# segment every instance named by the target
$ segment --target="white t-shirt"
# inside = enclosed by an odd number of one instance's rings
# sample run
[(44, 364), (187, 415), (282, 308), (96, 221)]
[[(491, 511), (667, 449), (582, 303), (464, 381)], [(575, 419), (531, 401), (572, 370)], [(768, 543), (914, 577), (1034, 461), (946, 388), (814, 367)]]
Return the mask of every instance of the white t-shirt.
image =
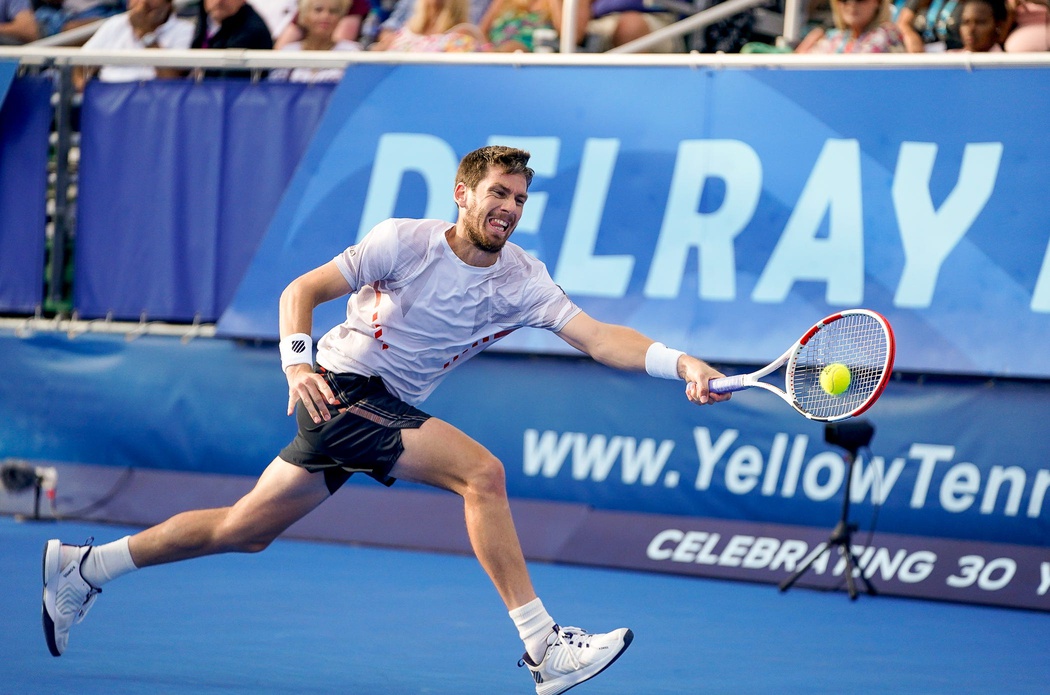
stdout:
[(412, 405), (423, 402), (451, 369), (517, 329), (525, 326), (560, 331), (580, 310), (551, 278), (545, 265), (511, 242), (506, 244), (494, 266), (477, 267), (466, 264), (454, 253), (444, 235), (454, 224), (439, 220), (389, 219), (374, 227), (364, 239), (335, 257), (334, 262), (354, 291), (347, 303), (347, 321), (333, 328), (318, 342), (317, 363), (329, 370), (381, 377), (392, 394)]
[[(344, 68), (305, 68), (301, 67), (291, 69), (283, 68), (271, 70), (269, 80), (313, 83), (324, 82), (336, 82), (340, 80), (344, 72)], [(359, 43), (352, 41), (338, 41), (331, 50), (336, 51), (358, 51), (362, 48)], [(303, 51), (302, 42), (293, 42), (283, 46), (281, 50), (288, 51)]]
[[(84, 45), (84, 48), (108, 50), (138, 50), (146, 48), (135, 35), (126, 13), (108, 18)], [(187, 49), (191, 47), (194, 31), (193, 23), (179, 18), (174, 13), (155, 32), (158, 47), (166, 49)], [(157, 78), (154, 67), (140, 66), (107, 65), (100, 68), (99, 80), (110, 82), (124, 82), (150, 80)]]

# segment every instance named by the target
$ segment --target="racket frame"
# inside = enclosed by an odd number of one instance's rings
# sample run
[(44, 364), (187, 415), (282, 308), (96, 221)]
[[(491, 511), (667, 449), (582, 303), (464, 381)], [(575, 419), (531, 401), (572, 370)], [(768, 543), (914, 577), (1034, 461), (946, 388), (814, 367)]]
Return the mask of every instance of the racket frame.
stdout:
[[(881, 314), (867, 309), (850, 309), (830, 315), (813, 325), (806, 333), (778, 358), (761, 369), (749, 373), (713, 379), (709, 382), (709, 390), (713, 393), (725, 393), (739, 391), (754, 387), (760, 388), (777, 395), (808, 419), (825, 422), (838, 421), (859, 415), (871, 407), (883, 392), (891, 376), (895, 355), (895, 338), (890, 324)], [(885, 366), (879, 382), (870, 395), (857, 407), (845, 413), (828, 417), (818, 416), (805, 410), (791, 395), (795, 368), (799, 354), (817, 332), (832, 323), (850, 315), (867, 315), (875, 319), (883, 328), (886, 333), (887, 343), (887, 352)], [(786, 365), (785, 388), (781, 389), (773, 384), (760, 380)]]

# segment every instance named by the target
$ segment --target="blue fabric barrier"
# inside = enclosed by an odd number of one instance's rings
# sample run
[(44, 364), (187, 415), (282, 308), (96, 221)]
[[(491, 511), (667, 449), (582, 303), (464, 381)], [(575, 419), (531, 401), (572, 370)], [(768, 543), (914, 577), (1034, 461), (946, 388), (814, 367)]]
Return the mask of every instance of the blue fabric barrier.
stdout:
[[(611, 370), (586, 359), (484, 354), (455, 371), (425, 405), (427, 411), (450, 422), (478, 440), (505, 463), (509, 493), (514, 497), (582, 504), (603, 510), (831, 528), (838, 516), (847, 471), (840, 450), (823, 442), (823, 425), (806, 420), (779, 399), (758, 389), (736, 395), (727, 403), (700, 408), (684, 399), (682, 384)], [(144, 337), (39, 335), (26, 341), (0, 334), (0, 457), (232, 474), (258, 474), (295, 434), (295, 420), (286, 416), (287, 390), (275, 345), (254, 347), (231, 341)], [(867, 523), (877, 515), (880, 532), (1039, 546), (1050, 545), (1050, 468), (1045, 464), (1050, 435), (1044, 424), (1050, 392), (1043, 382), (894, 381), (866, 416), (877, 428), (869, 451), (863, 450), (854, 469), (853, 519)]]
[(178, 339), (143, 336), (130, 342), (120, 335), (86, 335), (71, 339), (64, 334), (39, 334), (23, 340), (0, 332), (0, 452), (0, 460), (7, 457), (100, 464), (127, 467), (246, 474), (257, 474), (295, 434), (295, 421), (283, 416), (288, 390), (276, 351), (241, 346), (231, 341), (195, 340), (183, 345)]
[(2, 104), (6, 95), (8, 89), (13, 81), (18, 69), (18, 61), (14, 60), (0, 60), (0, 104)]
[(5, 100), (4, 64), (0, 63), (0, 170), (0, 290), (0, 312), (15, 313), (33, 313), (42, 303), (44, 292), (45, 240), (48, 138), (52, 115), (50, 103), (51, 81), (45, 78), (19, 78), (11, 84)]
[(79, 219), (75, 265), (74, 308), (85, 318), (106, 317), (129, 320), (215, 321), (229, 302), (324, 110), (333, 87), (217, 80), (204, 82), (166, 81), (126, 84), (91, 82), (86, 89), (82, 108)]

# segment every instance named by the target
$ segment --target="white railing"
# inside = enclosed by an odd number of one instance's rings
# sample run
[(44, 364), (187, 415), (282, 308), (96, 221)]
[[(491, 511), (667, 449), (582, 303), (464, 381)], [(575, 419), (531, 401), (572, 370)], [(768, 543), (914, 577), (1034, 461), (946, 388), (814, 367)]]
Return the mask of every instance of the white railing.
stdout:
[(134, 65), (179, 68), (262, 70), (274, 68), (309, 67), (348, 67), (357, 64), (468, 64), (522, 66), (541, 65), (572, 66), (654, 66), (711, 67), (828, 69), (948, 67), (1036, 67), (1050, 65), (1050, 53), (981, 53), (806, 55), (782, 54), (632, 54), (619, 52), (562, 54), (556, 53), (463, 53), (331, 52), (315, 51), (297, 52), (226, 49), (111, 51), (58, 47), (0, 46), (0, 59), (14, 59), (27, 66)]
[(19, 338), (29, 338), (39, 333), (47, 334), (64, 333), (70, 339), (87, 334), (110, 334), (123, 335), (129, 341), (144, 335), (157, 336), (178, 337), (184, 342), (199, 338), (216, 338), (216, 328), (214, 324), (196, 322), (188, 324), (173, 324), (144, 318), (138, 322), (118, 321), (108, 319), (81, 319), (74, 314), (72, 317), (61, 315), (53, 317), (45, 317), (41, 315), (25, 318), (14, 318), (0, 317), (0, 332), (9, 331)]

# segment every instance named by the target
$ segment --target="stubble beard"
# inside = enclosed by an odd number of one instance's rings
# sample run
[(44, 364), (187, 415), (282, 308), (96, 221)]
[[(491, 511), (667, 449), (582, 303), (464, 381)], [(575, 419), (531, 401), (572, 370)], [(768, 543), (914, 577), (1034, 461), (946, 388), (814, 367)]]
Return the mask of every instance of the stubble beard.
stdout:
[(477, 248), (482, 251), (489, 253), (497, 253), (501, 251), (507, 241), (507, 236), (498, 237), (495, 241), (487, 238), (484, 232), (485, 217), (484, 213), (477, 213), (468, 217), (469, 221), (466, 227), (467, 235), (470, 242)]

